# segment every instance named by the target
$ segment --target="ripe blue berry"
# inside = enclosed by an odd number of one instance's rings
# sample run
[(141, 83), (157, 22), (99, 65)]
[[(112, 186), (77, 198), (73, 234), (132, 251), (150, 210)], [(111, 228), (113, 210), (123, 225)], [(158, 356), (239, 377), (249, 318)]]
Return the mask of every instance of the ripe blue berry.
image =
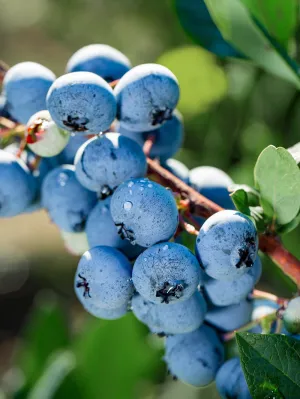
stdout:
[(8, 106), (7, 101), (4, 95), (2, 94), (0, 94), (0, 117), (4, 117), (8, 119), (11, 119), (11, 116), (8, 110)]
[(60, 227), (59, 228), (67, 232), (81, 232), (84, 230), (87, 218), (90, 212), (97, 202), (97, 198), (96, 194), (82, 187), (76, 178), (74, 166), (68, 165), (63, 165), (52, 170), (46, 177), (42, 186), (42, 203), (49, 213), (51, 220)]
[(179, 88), (177, 80), (173, 73), (165, 67), (157, 64), (143, 64), (133, 68), (123, 76), (115, 88), (115, 93), (118, 105), (118, 118), (123, 126), (127, 129), (139, 132), (153, 130), (161, 125), (167, 120), (171, 118), (172, 113), (176, 106), (179, 98)]
[(110, 309), (100, 307), (92, 303), (88, 302), (87, 301), (84, 305), (84, 309), (90, 314), (95, 317), (106, 320), (114, 320), (119, 319), (124, 316), (128, 313), (128, 305), (127, 303), (121, 306), (121, 307)]
[(209, 218), (202, 226), (196, 241), (196, 251), (200, 261), (207, 274), (211, 277), (217, 279), (230, 281), (236, 279), (245, 273), (253, 266), (257, 255), (258, 247), (258, 241), (256, 229), (251, 220), (246, 216), (239, 212), (230, 210), (225, 210), (217, 213)]
[(217, 168), (209, 166), (201, 166), (191, 170), (189, 176), (191, 186), (200, 193), (205, 196), (212, 201), (216, 203), (222, 207), (226, 209), (235, 209), (233, 202), (229, 194), (228, 187), (232, 185), (233, 183), (232, 179), (224, 172)]
[(174, 335), (166, 337), (166, 347), (165, 360), (172, 375), (176, 377), (183, 382), (197, 387), (201, 387), (207, 385), (213, 381), (219, 368), (224, 360), (224, 348), (217, 335), (213, 329), (203, 324), (198, 330), (190, 333)]
[(131, 178), (141, 177), (145, 175), (147, 166), (146, 162), (146, 158), (140, 146), (132, 140), (117, 133), (107, 133), (107, 134), (94, 137), (82, 145), (78, 151), (75, 158), (76, 175), (81, 184), (88, 189), (96, 192), (100, 192), (108, 190), (111, 191), (124, 181)]
[(3, 83), (3, 88), (7, 101), (9, 113), (17, 120), (21, 123), (26, 124), (31, 116), (37, 112), (46, 109), (46, 96), (49, 89), (55, 79), (55, 74), (47, 68), (37, 63), (31, 62), (22, 62), (9, 69), (5, 76)]
[(216, 328), (222, 331), (232, 331), (239, 328), (250, 321), (253, 308), (253, 301), (243, 300), (238, 304), (222, 307), (213, 307), (209, 309), (206, 315), (205, 320)]
[(120, 185), (114, 193), (111, 202), (111, 213), (114, 221), (119, 230), (121, 237), (144, 247), (149, 247), (159, 242), (168, 240), (173, 236), (176, 231), (178, 223), (178, 213), (176, 203), (171, 192), (162, 186), (145, 178), (143, 179), (135, 179), (129, 180)]
[(232, 398), (239, 399), (250, 399), (252, 398), (250, 394), (246, 380), (241, 366), (240, 359), (236, 357), (229, 360), (224, 363), (219, 370), (216, 377), (216, 384), (218, 392), (222, 399)]
[(36, 181), (23, 161), (19, 159), (12, 154), (6, 151), (0, 150), (0, 217), (13, 217), (25, 211), (35, 199), (37, 195), (37, 186)]
[(213, 305), (218, 306), (228, 306), (234, 304), (238, 304), (241, 300), (245, 299), (252, 290), (256, 283), (257, 277), (260, 273), (261, 269), (261, 263), (258, 257), (257, 258), (252, 268), (251, 268), (244, 274), (236, 279), (237, 280), (229, 281), (218, 280), (208, 277), (205, 279), (204, 288), (206, 294)]
[(289, 302), (287, 307), (285, 310), (283, 315), (283, 319), (284, 325), (288, 332), (294, 334), (300, 334), (300, 297), (296, 297)]
[(68, 142), (70, 137), (69, 133), (63, 130), (58, 128), (51, 118), (51, 117), (48, 111), (39, 111), (30, 118), (27, 124), (27, 144), (31, 151), (38, 155), (42, 157), (52, 157), (58, 155), (66, 146)]
[(108, 45), (102, 44), (94, 44), (83, 47), (74, 53), (67, 63), (66, 72), (74, 72), (85, 71), (94, 73), (98, 75), (108, 82), (111, 82), (121, 78), (124, 74), (130, 70), (131, 66), (130, 62), (125, 55), (116, 49)]
[(181, 162), (175, 159), (170, 158), (165, 161), (162, 166), (184, 182), (188, 184), (189, 182), (189, 169)]
[(75, 291), (78, 298), (85, 308), (90, 303), (96, 306), (108, 309), (115, 309), (123, 306), (127, 304), (133, 293), (133, 286), (131, 280), (131, 272), (132, 268), (130, 263), (126, 257), (115, 248), (104, 246), (97, 246), (84, 253), (78, 265), (75, 277)]
[(114, 94), (108, 83), (104, 81), (101, 77), (89, 72), (74, 72), (59, 77), (52, 85), (47, 95), (47, 107), (55, 123), (62, 129), (75, 133), (97, 134), (108, 129), (115, 118), (116, 112), (116, 102)]
[(182, 144), (184, 135), (183, 125), (182, 118), (179, 112), (175, 111), (169, 120), (168, 120), (161, 126), (155, 130), (151, 131), (143, 132), (137, 132), (126, 129), (121, 125), (116, 127), (116, 131), (125, 136), (130, 138), (138, 143), (142, 148), (149, 135), (154, 135), (154, 143), (151, 149), (149, 156), (152, 158), (159, 158), (161, 162), (165, 162), (169, 158), (173, 156), (180, 148)]
[(136, 290), (145, 298), (152, 302), (165, 304), (187, 300), (195, 293), (198, 285), (203, 282), (203, 275), (196, 257), (185, 247), (179, 244), (165, 242), (153, 246), (144, 251), (137, 259), (134, 265), (132, 278)]
[(184, 302), (177, 302), (169, 306), (165, 306), (162, 304), (153, 303), (145, 299), (140, 295), (135, 295), (132, 300), (132, 311), (138, 319), (149, 327), (152, 332), (160, 334), (181, 334), (191, 332), (199, 328), (203, 322), (206, 311), (206, 303), (201, 293), (197, 292)]
[(69, 140), (66, 146), (58, 156), (59, 163), (62, 164), (74, 164), (74, 160), (77, 152), (80, 147), (88, 140), (88, 137), (83, 135), (75, 134), (77, 135), (71, 135)]
[(136, 258), (142, 251), (144, 249), (137, 245), (132, 245), (126, 240), (122, 240), (118, 233), (117, 228), (114, 223), (111, 215), (110, 208), (111, 197), (109, 197), (104, 200), (100, 200), (89, 214), (86, 225), (86, 232), (89, 245), (91, 248), (93, 247), (102, 245), (114, 247), (118, 249), (126, 255), (129, 259)]

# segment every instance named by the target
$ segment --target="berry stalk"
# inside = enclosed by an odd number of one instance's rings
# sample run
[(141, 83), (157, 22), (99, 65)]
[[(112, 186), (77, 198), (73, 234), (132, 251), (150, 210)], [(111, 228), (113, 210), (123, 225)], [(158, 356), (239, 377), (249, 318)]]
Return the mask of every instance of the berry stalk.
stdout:
[[(180, 194), (183, 199), (188, 200), (189, 212), (205, 218), (212, 216), (213, 214), (222, 210), (222, 208), (202, 195), (175, 176), (152, 159), (147, 158), (148, 168), (149, 173), (157, 176), (159, 181), (161, 184), (170, 188), (175, 192)], [(288, 276), (300, 287), (300, 261), (287, 250), (283, 246), (278, 237), (261, 234), (259, 245), (261, 251), (267, 254), (282, 270)]]

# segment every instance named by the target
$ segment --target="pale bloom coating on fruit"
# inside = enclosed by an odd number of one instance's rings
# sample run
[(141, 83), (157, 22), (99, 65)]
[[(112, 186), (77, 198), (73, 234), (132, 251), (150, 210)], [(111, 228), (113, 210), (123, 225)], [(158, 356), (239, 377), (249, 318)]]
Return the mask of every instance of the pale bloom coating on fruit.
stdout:
[(225, 362), (219, 370), (216, 377), (216, 384), (218, 392), (221, 396), (222, 399), (232, 398), (239, 399), (250, 399), (252, 398), (250, 394), (248, 386), (241, 366), (240, 359), (236, 357), (229, 360)]
[(126, 304), (122, 305), (121, 307), (110, 309), (100, 307), (92, 303), (88, 302), (84, 304), (84, 308), (88, 313), (97, 318), (103, 319), (106, 320), (114, 320), (119, 319), (124, 316), (128, 313), (128, 305)]

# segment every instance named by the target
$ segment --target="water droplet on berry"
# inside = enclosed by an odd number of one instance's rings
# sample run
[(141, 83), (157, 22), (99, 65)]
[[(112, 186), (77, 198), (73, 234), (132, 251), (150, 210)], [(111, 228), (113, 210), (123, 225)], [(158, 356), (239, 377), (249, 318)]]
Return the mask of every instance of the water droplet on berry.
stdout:
[(68, 178), (67, 174), (63, 173), (60, 173), (58, 177), (58, 181), (59, 185), (63, 187), (64, 186), (66, 185)]
[(164, 252), (166, 250), (168, 250), (168, 245), (165, 245), (163, 248)]
[(132, 202), (128, 201), (126, 201), (123, 206), (123, 208), (127, 211), (131, 210), (132, 206), (133, 206)]
[(132, 187), (134, 185), (134, 181), (133, 183), (132, 181), (128, 183), (128, 187)]
[(148, 184), (148, 188), (152, 188), (154, 186), (152, 184)]

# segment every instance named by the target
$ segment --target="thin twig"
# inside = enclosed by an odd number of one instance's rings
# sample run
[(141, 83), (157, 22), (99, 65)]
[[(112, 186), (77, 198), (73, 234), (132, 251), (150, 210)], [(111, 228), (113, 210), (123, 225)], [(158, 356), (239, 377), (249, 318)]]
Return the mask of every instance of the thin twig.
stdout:
[(144, 154), (145, 154), (148, 158), (150, 154), (153, 146), (155, 142), (156, 136), (154, 134), (150, 134), (144, 144), (143, 147)]
[(250, 296), (250, 297), (254, 299), (264, 299), (269, 300), (278, 304), (279, 305), (285, 305), (288, 301), (288, 299), (286, 298), (279, 297), (273, 294), (256, 289), (255, 288)]
[(115, 80), (109, 83), (110, 87), (114, 88), (116, 86), (120, 79), (116, 79), (118, 80)]

